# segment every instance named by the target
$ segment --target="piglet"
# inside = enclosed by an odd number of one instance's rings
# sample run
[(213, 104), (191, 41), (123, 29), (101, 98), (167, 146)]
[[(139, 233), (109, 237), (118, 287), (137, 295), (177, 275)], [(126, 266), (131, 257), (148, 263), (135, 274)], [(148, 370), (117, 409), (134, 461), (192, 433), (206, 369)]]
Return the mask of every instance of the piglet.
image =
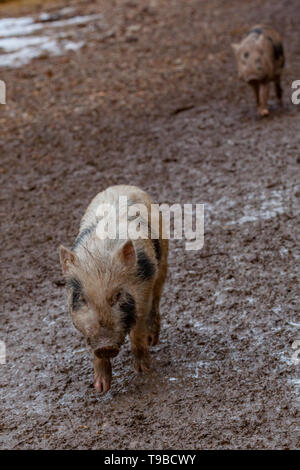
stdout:
[(268, 105), (268, 101), (270, 82), (274, 82), (277, 99), (281, 104), (282, 96), (282, 90), (280, 80), (285, 61), (283, 47), (279, 33), (269, 26), (264, 24), (254, 26), (240, 44), (231, 44), (237, 61), (239, 78), (245, 81), (253, 88), (256, 100), (259, 115), (266, 116), (269, 114)]
[[(121, 185), (111, 187), (100, 193), (92, 200), (81, 221), (79, 233), (71, 250), (60, 245), (60, 259), (68, 290), (69, 309), (74, 325), (84, 336), (93, 353), (94, 363), (94, 386), (98, 392), (106, 392), (110, 389), (112, 374), (111, 359), (118, 354), (127, 334), (129, 333), (136, 371), (148, 371), (150, 366), (149, 347), (157, 343), (160, 330), (160, 320), (159, 305), (167, 270), (168, 240), (162, 238), (162, 215), (150, 217), (153, 204), (148, 195), (137, 187)], [(99, 232), (100, 225), (104, 229), (105, 212), (98, 209), (107, 208), (107, 222), (116, 222), (116, 236), (103, 237)], [(124, 227), (133, 222), (139, 229), (140, 237), (130, 238), (128, 229), (124, 234)], [(150, 226), (155, 220), (155, 227)]]

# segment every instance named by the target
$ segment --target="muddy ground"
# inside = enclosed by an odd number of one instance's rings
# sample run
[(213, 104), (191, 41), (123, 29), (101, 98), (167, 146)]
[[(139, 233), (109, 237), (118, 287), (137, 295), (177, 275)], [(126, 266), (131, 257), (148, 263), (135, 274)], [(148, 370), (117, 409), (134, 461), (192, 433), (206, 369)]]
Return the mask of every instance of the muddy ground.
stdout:
[[(84, 48), (58, 57), (44, 56), (19, 69), (0, 69), (0, 78), (7, 83), (7, 104), (0, 107), (1, 247), (1, 340), (6, 342), (7, 360), (1, 367), (0, 433), (1, 449), (295, 449), (299, 444), (299, 371), (292, 359), (292, 343), (300, 338), (297, 293), (296, 229), (299, 212), (299, 190), (296, 185), (300, 160), (300, 106), (291, 104), (291, 82), (300, 78), (299, 0), (223, 0), (77, 1), (50, 3), (38, 1), (2, 4), (1, 17), (55, 12), (65, 5), (74, 6), (77, 15), (101, 13), (104, 17), (84, 25), (67, 27), (69, 36), (85, 42)], [(65, 290), (58, 259), (58, 244), (72, 245), (77, 232), (79, 220), (92, 196), (109, 185), (124, 183), (139, 185), (160, 202), (205, 203), (205, 245), (201, 251), (185, 251), (183, 241), (170, 242), (169, 273), (161, 308), (163, 317), (161, 341), (152, 351), (152, 371), (148, 376), (134, 374), (128, 342), (113, 361), (114, 373), (111, 391), (103, 397), (94, 391), (91, 355), (67, 315)], [(280, 109), (272, 97), (270, 117), (263, 119), (257, 118), (251, 90), (238, 81), (230, 43), (240, 39), (249, 26), (263, 20), (271, 22), (283, 34), (286, 51), (286, 69), (283, 77), (284, 106)]]

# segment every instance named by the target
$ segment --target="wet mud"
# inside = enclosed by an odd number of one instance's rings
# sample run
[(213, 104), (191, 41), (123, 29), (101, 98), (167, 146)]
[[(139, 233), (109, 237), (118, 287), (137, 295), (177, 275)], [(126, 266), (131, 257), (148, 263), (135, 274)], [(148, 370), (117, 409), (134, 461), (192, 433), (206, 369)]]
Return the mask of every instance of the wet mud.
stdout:
[[(139, 1), (69, 1), (75, 15), (103, 15), (86, 23), (67, 26), (64, 31), (70, 41), (83, 43), (82, 47), (53, 57), (50, 51), (20, 68), (0, 68), (0, 78), (7, 84), (7, 104), (0, 107), (1, 307), (0, 339), (6, 343), (6, 364), (0, 364), (0, 448), (19, 449), (295, 449), (299, 444), (299, 368), (292, 359), (294, 341), (300, 338), (297, 279), (297, 225), (299, 221), (300, 106), (291, 103), (291, 82), (300, 78), (299, 31), (300, 10), (297, 1), (196, 1), (165, 0)], [(92, 355), (73, 326), (67, 311), (65, 288), (59, 264), (58, 245), (72, 246), (81, 216), (94, 194), (112, 184), (137, 184), (159, 202), (205, 204), (205, 242), (202, 251), (186, 251), (182, 240), (170, 242), (169, 273), (161, 305), (162, 327), (160, 343), (151, 350), (152, 366), (150, 374), (135, 374), (128, 342), (113, 361), (114, 374), (111, 391), (103, 397), (93, 389)], [(257, 20), (270, 20), (283, 36), (286, 52), (286, 67), (283, 75), (284, 103), (281, 109), (272, 94), (269, 118), (257, 118), (251, 90), (238, 80), (230, 43), (240, 39)], [(55, 13), (66, 6), (66, 1), (40, 5), (23, 6), (20, 14), (37, 17), (42, 13)], [(17, 14), (10, 4), (1, 6), (2, 19)]]

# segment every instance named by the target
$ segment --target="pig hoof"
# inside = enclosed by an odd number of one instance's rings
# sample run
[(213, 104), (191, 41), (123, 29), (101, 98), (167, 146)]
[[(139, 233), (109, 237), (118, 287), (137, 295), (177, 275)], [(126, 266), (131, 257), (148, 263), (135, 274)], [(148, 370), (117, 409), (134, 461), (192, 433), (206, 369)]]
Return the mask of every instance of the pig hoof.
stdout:
[(148, 345), (151, 346), (155, 346), (158, 342), (158, 335), (156, 334), (149, 334), (148, 337)]
[(264, 117), (269, 115), (269, 110), (265, 108), (263, 110), (262, 108), (259, 112), (260, 116)]
[(101, 376), (99, 376), (95, 378), (94, 382), (94, 386), (97, 392), (102, 393), (107, 393), (110, 388), (111, 383), (110, 380), (108, 380)]
[(144, 372), (146, 373), (150, 371), (150, 359), (146, 358), (138, 360), (136, 360), (134, 365), (135, 367), (136, 372)]

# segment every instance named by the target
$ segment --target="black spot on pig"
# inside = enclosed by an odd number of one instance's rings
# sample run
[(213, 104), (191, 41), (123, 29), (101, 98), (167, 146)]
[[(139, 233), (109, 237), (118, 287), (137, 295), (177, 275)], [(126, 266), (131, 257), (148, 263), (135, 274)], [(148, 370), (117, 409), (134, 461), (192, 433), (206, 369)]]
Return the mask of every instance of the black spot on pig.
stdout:
[[(269, 36), (267, 38), (271, 41), (273, 49), (274, 57), (275, 61), (279, 60), (282, 56), (283, 58), (284, 59), (284, 52), (283, 47), (281, 43), (274, 43), (273, 39)], [(284, 60), (283, 61), (283, 66), (284, 64)]]
[(96, 226), (96, 224), (94, 224), (89, 227), (86, 228), (80, 232), (76, 239), (72, 248), (72, 250), (76, 249), (88, 235), (89, 235), (95, 230)]
[(261, 35), (262, 34), (262, 30), (259, 28), (254, 28), (250, 30), (249, 34), (254, 33), (259, 34), (257, 35)]
[(122, 319), (124, 325), (127, 331), (129, 331), (135, 323), (136, 321), (136, 304), (134, 299), (132, 295), (127, 292), (126, 291), (124, 299), (120, 304), (120, 310), (121, 310), (123, 314)]
[(138, 272), (138, 276), (144, 280), (148, 280), (152, 278), (154, 276), (155, 272), (155, 267), (154, 265), (145, 252), (139, 250), (137, 260)]
[(72, 310), (75, 311), (82, 307), (83, 303), (84, 305), (83, 290), (82, 285), (80, 281), (76, 278), (72, 278), (67, 281), (67, 287), (71, 289), (72, 290), (72, 294), (71, 301)]
[(274, 44), (273, 42), (273, 45), (274, 57), (276, 61), (280, 59), (282, 56), (284, 59), (284, 53), (282, 44)]

